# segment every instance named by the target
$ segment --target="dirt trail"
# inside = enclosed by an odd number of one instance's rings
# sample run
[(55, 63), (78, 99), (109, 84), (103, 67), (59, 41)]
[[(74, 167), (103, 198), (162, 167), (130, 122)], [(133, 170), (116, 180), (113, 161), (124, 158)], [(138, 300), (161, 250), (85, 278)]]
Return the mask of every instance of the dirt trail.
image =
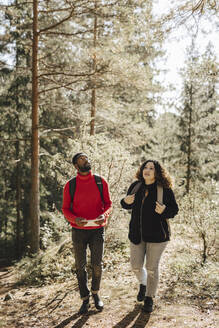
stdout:
[[(105, 306), (103, 312), (97, 312), (92, 304), (88, 315), (80, 316), (77, 313), (81, 303), (78, 293), (75, 277), (70, 281), (60, 284), (53, 284), (37, 288), (35, 287), (15, 286), (16, 277), (13, 273), (12, 266), (0, 271), (0, 328), (32, 327), (36, 328), (40, 327), (45, 328), (78, 328), (82, 327), (115, 328), (128, 328), (132, 327), (139, 328), (214, 328), (219, 327), (217, 313), (214, 304), (209, 300), (205, 305), (207, 306), (200, 306), (196, 300), (187, 299), (183, 294), (183, 289), (181, 296), (171, 299), (165, 298), (165, 282), (162, 275), (154, 312), (150, 315), (146, 314), (141, 311), (141, 304), (137, 303), (136, 299), (137, 289), (137, 283), (131, 271), (128, 263), (121, 263), (114, 271), (110, 272), (104, 271), (102, 283), (101, 295)], [(10, 290), (12, 299), (5, 301), (3, 300)]]

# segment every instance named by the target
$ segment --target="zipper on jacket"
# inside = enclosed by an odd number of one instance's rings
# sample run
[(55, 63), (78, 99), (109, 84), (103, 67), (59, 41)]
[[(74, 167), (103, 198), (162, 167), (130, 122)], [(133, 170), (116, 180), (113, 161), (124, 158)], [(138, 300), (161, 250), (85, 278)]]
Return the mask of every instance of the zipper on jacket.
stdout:
[(162, 218), (161, 220), (160, 223), (161, 221), (161, 225), (164, 235), (165, 240), (167, 236), (164, 228), (162, 222)]
[(142, 226), (142, 216), (143, 204), (146, 197), (146, 195), (145, 195), (142, 200), (140, 212), (140, 227), (141, 241), (143, 241), (143, 237)]

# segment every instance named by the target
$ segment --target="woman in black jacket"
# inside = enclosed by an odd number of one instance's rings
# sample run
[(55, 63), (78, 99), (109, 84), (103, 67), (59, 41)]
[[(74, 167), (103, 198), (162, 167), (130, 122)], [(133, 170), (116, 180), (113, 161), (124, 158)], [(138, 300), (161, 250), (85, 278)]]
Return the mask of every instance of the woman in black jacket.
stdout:
[[(128, 190), (126, 197), (121, 200), (121, 204), (124, 209), (132, 210), (131, 219), (129, 226), (130, 252), (130, 258), (131, 266), (140, 284), (139, 292), (137, 296), (138, 301), (144, 301), (143, 311), (147, 312), (153, 312), (153, 299), (155, 296), (158, 284), (159, 274), (159, 264), (161, 256), (170, 239), (170, 231), (167, 219), (172, 218), (178, 213), (178, 208), (172, 188), (172, 182), (170, 177), (158, 161), (152, 160), (147, 160), (139, 168), (136, 175), (137, 181), (131, 184)], [(143, 266), (146, 258), (146, 266)], [(158, 202), (158, 197), (161, 198)]]

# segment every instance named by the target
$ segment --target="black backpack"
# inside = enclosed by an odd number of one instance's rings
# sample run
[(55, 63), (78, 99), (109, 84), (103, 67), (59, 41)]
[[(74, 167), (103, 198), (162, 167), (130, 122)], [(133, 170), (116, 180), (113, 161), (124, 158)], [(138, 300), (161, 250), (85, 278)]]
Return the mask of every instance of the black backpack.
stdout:
[[(163, 204), (163, 187), (161, 185), (157, 185), (157, 201), (161, 204)], [(142, 184), (142, 182), (138, 181), (140, 182), (137, 182), (135, 186), (133, 188), (130, 193), (130, 195), (137, 193), (137, 192), (140, 188)]]
[[(76, 177), (74, 177), (70, 180), (69, 181), (69, 191), (71, 198), (71, 204), (73, 204), (73, 200), (76, 188)], [(103, 186), (101, 177), (98, 175), (96, 175), (94, 174), (95, 181), (99, 190), (101, 196), (102, 202), (104, 202), (103, 195)]]

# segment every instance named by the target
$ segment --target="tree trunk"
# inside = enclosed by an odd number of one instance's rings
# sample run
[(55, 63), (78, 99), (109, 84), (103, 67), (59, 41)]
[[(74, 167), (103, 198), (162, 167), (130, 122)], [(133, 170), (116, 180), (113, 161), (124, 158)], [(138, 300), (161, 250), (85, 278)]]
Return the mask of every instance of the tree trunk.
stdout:
[(93, 33), (94, 37), (93, 44), (94, 48), (93, 61), (93, 73), (94, 71), (93, 84), (94, 86), (92, 90), (91, 99), (91, 114), (90, 131), (90, 135), (94, 135), (95, 133), (95, 125), (96, 107), (96, 79), (95, 75), (97, 63), (96, 58), (96, 52), (95, 52), (97, 37), (97, 17), (96, 13), (97, 7), (97, 1), (95, 1), (94, 22), (94, 26)]
[(39, 232), (40, 228), (39, 211), (39, 137), (38, 124), (39, 120), (38, 105), (38, 62), (37, 64), (38, 51), (38, 0), (33, 0), (33, 33), (32, 56), (32, 129), (31, 152), (31, 184), (30, 207), (30, 227), (29, 225), (30, 233), (29, 237), (30, 245), (30, 253), (37, 253), (39, 250)]
[[(15, 145), (16, 157), (16, 162), (15, 174), (16, 180), (16, 212), (17, 216), (16, 227), (16, 237), (15, 246), (16, 254), (16, 258), (19, 259), (21, 255), (21, 203), (21, 180), (20, 159), (20, 142), (16, 141)], [(16, 124), (19, 124), (19, 95), (18, 84), (16, 84), (16, 99), (15, 97), (16, 105), (17, 116), (16, 119)], [(19, 47), (17, 39), (16, 42), (16, 75), (17, 73), (17, 69), (19, 65), (19, 53), (18, 49)], [(15, 3), (16, 7), (17, 5), (17, 0)], [(18, 20), (17, 19), (17, 24), (19, 24)]]
[(192, 91), (193, 93), (192, 86), (191, 87), (189, 91), (190, 96), (189, 113), (188, 131), (188, 144), (187, 161), (187, 168), (186, 185), (186, 192), (189, 193), (190, 189), (191, 171), (191, 138), (192, 120), (192, 107), (193, 103), (192, 96), (193, 98)]
[(203, 247), (202, 260), (203, 258), (202, 262), (202, 266), (203, 265), (206, 263), (207, 255), (207, 247), (206, 234), (203, 232), (202, 231), (201, 236), (203, 243)]
[(17, 162), (16, 169), (16, 210), (17, 214), (16, 231), (16, 255), (17, 259), (19, 259), (21, 255), (21, 240), (20, 236), (21, 226), (21, 217), (20, 213), (21, 207), (21, 177), (20, 166), (19, 155), (20, 151), (19, 146), (19, 141), (17, 141), (15, 145), (16, 149), (16, 158)]

